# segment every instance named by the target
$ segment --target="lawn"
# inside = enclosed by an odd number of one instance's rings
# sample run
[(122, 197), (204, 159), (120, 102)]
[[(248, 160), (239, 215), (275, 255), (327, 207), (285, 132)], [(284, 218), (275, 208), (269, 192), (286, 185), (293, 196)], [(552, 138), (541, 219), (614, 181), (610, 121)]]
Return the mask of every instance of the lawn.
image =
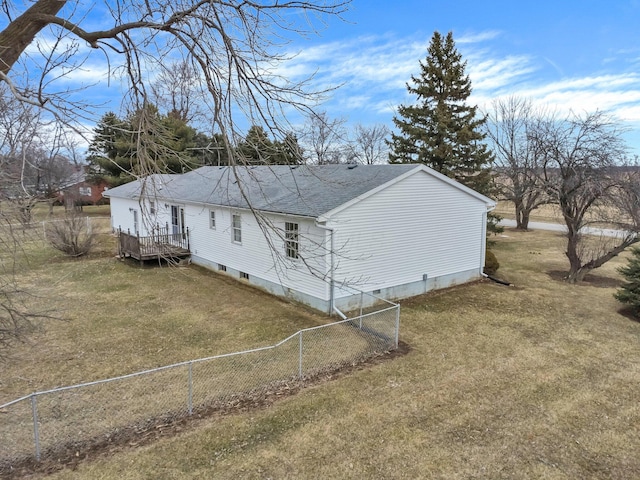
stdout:
[(19, 283), (34, 295), (28, 298), (30, 309), (50, 313), (57, 318), (42, 321), (43, 330), (12, 350), (9, 359), (3, 366), (0, 381), (0, 404), (36, 391), (118, 376), (173, 363), (274, 344), (299, 330), (328, 322), (326, 317), (313, 311), (276, 298), (235, 280), (199, 267), (158, 267), (152, 264), (141, 269), (137, 262), (118, 260), (115, 256), (115, 238), (108, 233), (108, 219), (94, 219), (101, 227), (97, 248), (89, 258), (70, 259), (43, 244), (40, 235), (26, 235), (29, 240), (22, 247), (27, 253), (28, 262), (22, 258)]
[[(614, 259), (579, 286), (562, 283), (564, 238), (556, 233), (539, 231), (525, 233), (507, 230), (492, 247), (502, 265), (497, 276), (514, 283), (510, 288), (487, 281), (402, 301), (401, 338), (412, 347), (407, 355), (308, 388), (261, 409), (197, 420), (177, 434), (140, 447), (128, 447), (81, 461), (75, 470), (66, 469), (50, 476), (55, 479), (330, 478), (550, 478), (640, 478), (640, 404), (637, 397), (640, 378), (640, 324), (618, 313), (620, 306), (611, 295), (620, 281), (616, 269), (625, 258)], [(17, 361), (8, 368), (11, 385), (3, 384), (1, 392), (40, 388), (46, 383), (73, 382), (224, 351), (268, 343), (320, 320), (311, 313), (278, 301), (241, 284), (198, 269), (143, 269), (104, 258), (86, 261), (47, 263), (31, 281), (35, 284), (48, 283), (55, 272), (62, 293), (57, 305), (67, 307), (69, 321), (51, 323), (34, 344), (20, 349)], [(235, 295), (236, 304), (220, 305), (218, 292), (223, 299)], [(216, 286), (203, 295), (204, 279)]]

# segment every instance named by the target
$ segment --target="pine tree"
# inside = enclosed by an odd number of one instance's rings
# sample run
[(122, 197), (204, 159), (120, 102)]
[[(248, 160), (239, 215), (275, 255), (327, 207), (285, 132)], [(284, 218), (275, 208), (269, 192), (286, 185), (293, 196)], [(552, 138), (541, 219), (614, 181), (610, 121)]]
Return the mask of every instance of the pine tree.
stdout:
[(407, 84), (408, 92), (418, 97), (415, 105), (402, 105), (398, 107), (398, 115), (393, 120), (400, 133), (392, 133), (390, 145), (390, 163), (423, 163), (441, 173), (450, 177), (483, 194), (489, 194), (491, 189), (491, 171), (492, 155), (483, 141), (485, 136), (481, 129), (486, 119), (478, 116), (476, 107), (465, 104), (472, 91), (470, 79), (465, 73), (466, 64), (457, 50), (451, 32), (444, 39), (437, 30), (431, 39), (425, 63), (420, 62), (421, 72), (419, 77), (412, 76), (412, 84)]
[(153, 106), (149, 106), (145, 117), (142, 110), (135, 111), (122, 120), (112, 112), (105, 114), (94, 129), (94, 136), (88, 150), (87, 162), (93, 179), (106, 181), (111, 187), (131, 181), (137, 176), (149, 173), (148, 166), (141, 162), (138, 148), (145, 148), (145, 157), (147, 162), (152, 162), (155, 171), (166, 173), (180, 173), (194, 169), (204, 164), (206, 159), (198, 147), (202, 144), (207, 145), (213, 141), (205, 135), (200, 134), (183, 120), (173, 114), (163, 115)]
[(622, 284), (620, 288), (614, 295), (617, 300), (623, 303), (630, 305), (633, 309), (635, 316), (640, 318), (640, 248), (635, 248), (631, 250), (632, 256), (629, 260), (627, 266), (619, 268), (619, 272), (625, 277), (626, 281)]

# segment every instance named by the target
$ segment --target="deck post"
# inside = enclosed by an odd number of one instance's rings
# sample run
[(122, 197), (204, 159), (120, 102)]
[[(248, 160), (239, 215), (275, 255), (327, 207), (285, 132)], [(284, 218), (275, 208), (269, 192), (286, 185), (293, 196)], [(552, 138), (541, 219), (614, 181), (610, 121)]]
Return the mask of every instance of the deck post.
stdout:
[(141, 245), (140, 242), (140, 236), (139, 231), (136, 231), (137, 245), (137, 249), (141, 268), (143, 265), (144, 267), (144, 262), (143, 258)]

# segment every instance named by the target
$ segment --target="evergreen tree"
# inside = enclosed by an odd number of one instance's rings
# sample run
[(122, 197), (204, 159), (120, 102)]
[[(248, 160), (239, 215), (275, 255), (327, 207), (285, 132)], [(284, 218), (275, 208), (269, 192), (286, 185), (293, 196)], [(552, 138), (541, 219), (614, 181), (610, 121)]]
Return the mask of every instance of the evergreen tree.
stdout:
[(290, 133), (286, 135), (282, 141), (270, 139), (263, 127), (254, 125), (249, 130), (244, 140), (238, 145), (236, 150), (240, 164), (257, 165), (286, 165), (303, 163), (303, 151), (299, 144), (296, 136)]
[(126, 173), (131, 171), (133, 155), (131, 136), (131, 123), (121, 119), (114, 112), (109, 112), (102, 117), (94, 130), (94, 137), (89, 146), (87, 159), (90, 174), (94, 180), (104, 180), (112, 187), (132, 180), (134, 178)]
[(420, 61), (421, 73), (419, 77), (412, 76), (412, 84), (407, 84), (407, 90), (418, 98), (414, 105), (402, 105), (398, 107), (398, 115), (393, 120), (400, 133), (392, 133), (390, 145), (390, 163), (422, 163), (450, 177), (483, 194), (489, 194), (491, 189), (491, 171), (492, 155), (483, 141), (485, 136), (481, 131), (486, 119), (477, 116), (477, 107), (465, 104), (472, 91), (470, 79), (465, 73), (466, 64), (456, 49), (451, 31), (444, 39), (437, 30), (431, 39), (425, 64)]
[(153, 165), (153, 171), (164, 173), (183, 173), (207, 163), (207, 159), (203, 153), (201, 147), (213, 144), (215, 139), (211, 139), (192, 128), (174, 114), (161, 115), (154, 106), (149, 106), (146, 111), (139, 110), (122, 119), (112, 112), (103, 116), (94, 130), (94, 137), (89, 147), (87, 160), (90, 172), (94, 180), (105, 180), (111, 187), (133, 180), (135, 176), (149, 174), (149, 166)]
[(630, 252), (632, 253), (627, 266), (619, 268), (619, 272), (625, 277), (626, 281), (622, 284), (620, 288), (614, 295), (617, 300), (632, 307), (636, 317), (640, 317), (640, 248), (635, 248)]
[(275, 147), (273, 143), (269, 138), (263, 127), (254, 125), (249, 129), (245, 138), (237, 147), (236, 151), (240, 164), (257, 165), (271, 164), (271, 158), (275, 152)]

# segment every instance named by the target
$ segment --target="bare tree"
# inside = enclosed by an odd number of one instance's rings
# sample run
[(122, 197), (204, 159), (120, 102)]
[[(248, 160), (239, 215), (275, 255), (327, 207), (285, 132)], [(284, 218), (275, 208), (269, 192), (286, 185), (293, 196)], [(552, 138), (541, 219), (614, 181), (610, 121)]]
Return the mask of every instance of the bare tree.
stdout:
[[(106, 62), (110, 79), (121, 79), (129, 86), (122, 106), (128, 114), (136, 114), (135, 131), (127, 132), (135, 143), (136, 175), (143, 176), (160, 171), (160, 163), (182, 158), (163, 138), (164, 131), (154, 115), (152, 86), (162, 72), (168, 63), (178, 61), (185, 74), (183, 83), (170, 88), (169, 101), (181, 115), (190, 115), (193, 109), (183, 102), (181, 86), (192, 88), (202, 100), (202, 121), (216, 136), (215, 153), (222, 147), (230, 165), (236, 165), (235, 147), (246, 125), (262, 125), (280, 141), (292, 130), (284, 113), (296, 110), (308, 114), (323, 92), (311, 91), (307, 80), (284, 79), (277, 68), (289, 58), (288, 45), (293, 38), (315, 32), (323, 27), (326, 16), (339, 16), (347, 7), (350, 0), (269, 0), (258, 2), (235, 0), (177, 0), (168, 2), (156, 0), (113, 0), (84, 3), (65, 0), (35, 0), (30, 3), (2, 2), (0, 16), (5, 27), (0, 33), (0, 82), (3, 103), (17, 101), (27, 114), (32, 105), (49, 120), (53, 119), (75, 129), (78, 134), (87, 134), (84, 124), (97, 121), (97, 107), (92, 100), (67, 87), (63, 80), (84, 68), (91, 62)], [(23, 167), (28, 163), (27, 148), (22, 144), (19, 149), (9, 149), (14, 160), (20, 155)], [(18, 188), (22, 167), (7, 187)], [(10, 302), (2, 304), (12, 312), (7, 318), (20, 311)], [(0, 286), (0, 295), (12, 291), (4, 281)], [(22, 134), (18, 137), (24, 142), (29, 138)]]
[[(601, 266), (629, 246), (640, 241), (640, 213), (637, 206), (640, 201), (640, 181), (638, 170), (629, 164), (621, 131), (613, 120), (601, 112), (581, 116), (573, 115), (566, 119), (547, 118), (537, 123), (531, 137), (535, 143), (535, 153), (541, 161), (541, 176), (546, 192), (559, 207), (568, 230), (566, 254), (570, 265), (567, 280), (572, 283), (581, 281), (590, 271)], [(596, 237), (585, 235), (584, 228), (591, 225), (604, 226), (621, 229), (618, 237)]]
[[(61, 89), (57, 79), (71, 74), (96, 56), (109, 62), (109, 76), (121, 76), (129, 82), (127, 100), (129, 112), (145, 110), (152, 101), (151, 86), (156, 75), (170, 59), (181, 59), (180, 68), (191, 78), (197, 77), (192, 86), (200, 92), (207, 107), (208, 123), (215, 126), (227, 142), (230, 154), (236, 136), (241, 129), (236, 125), (259, 124), (283, 138), (291, 128), (286, 124), (284, 112), (292, 108), (307, 111), (319, 92), (310, 92), (306, 80), (293, 81), (278, 75), (277, 66), (288, 58), (283, 47), (295, 36), (317, 31), (326, 15), (339, 15), (347, 8), (348, 0), (330, 0), (246, 2), (237, 0), (179, 0), (170, 2), (142, 0), (127, 1), (119, 0), (85, 4), (60, 0), (38, 0), (22, 12), (15, 12), (18, 6), (6, 4), (2, 12), (7, 26), (0, 34), (0, 77), (10, 88), (15, 97), (43, 108), (67, 122), (76, 123), (84, 115), (93, 116), (93, 106), (86, 100), (73, 99), (72, 93)], [(142, 147), (138, 152), (142, 164), (149, 162), (148, 172), (153, 171), (153, 161)], [(27, 59), (26, 48), (35, 41), (36, 48), (31, 48)], [(46, 32), (46, 41), (37, 36)], [(141, 146), (150, 145), (150, 141), (141, 141)]]
[(304, 134), (302, 137), (308, 153), (310, 157), (311, 162), (319, 165), (341, 163), (346, 152), (346, 137), (344, 125), (346, 120), (339, 118), (331, 119), (325, 111), (310, 113)]
[(487, 122), (486, 127), (487, 137), (492, 145), (495, 158), (495, 170), (498, 184), (498, 190), (504, 199), (513, 202), (515, 208), (516, 228), (527, 231), (531, 212), (541, 205), (549, 202), (549, 198), (545, 192), (540, 174), (540, 164), (531, 134), (531, 129), (541, 114), (533, 111), (531, 101), (515, 97), (510, 97), (506, 99), (500, 99), (493, 102), (491, 110), (486, 113)]
[(369, 126), (365, 126), (358, 123), (355, 127), (354, 136), (350, 143), (349, 151), (352, 158), (360, 163), (369, 165), (382, 163), (386, 163), (388, 159), (389, 148), (386, 139), (391, 134), (390, 130), (387, 126), (380, 124)]
[(152, 84), (153, 100), (158, 107), (167, 111), (169, 116), (172, 116), (186, 123), (191, 123), (203, 114), (198, 105), (203, 101), (200, 86), (200, 79), (195, 69), (190, 66), (186, 60), (165, 65), (161, 65), (161, 70), (157, 78)]

